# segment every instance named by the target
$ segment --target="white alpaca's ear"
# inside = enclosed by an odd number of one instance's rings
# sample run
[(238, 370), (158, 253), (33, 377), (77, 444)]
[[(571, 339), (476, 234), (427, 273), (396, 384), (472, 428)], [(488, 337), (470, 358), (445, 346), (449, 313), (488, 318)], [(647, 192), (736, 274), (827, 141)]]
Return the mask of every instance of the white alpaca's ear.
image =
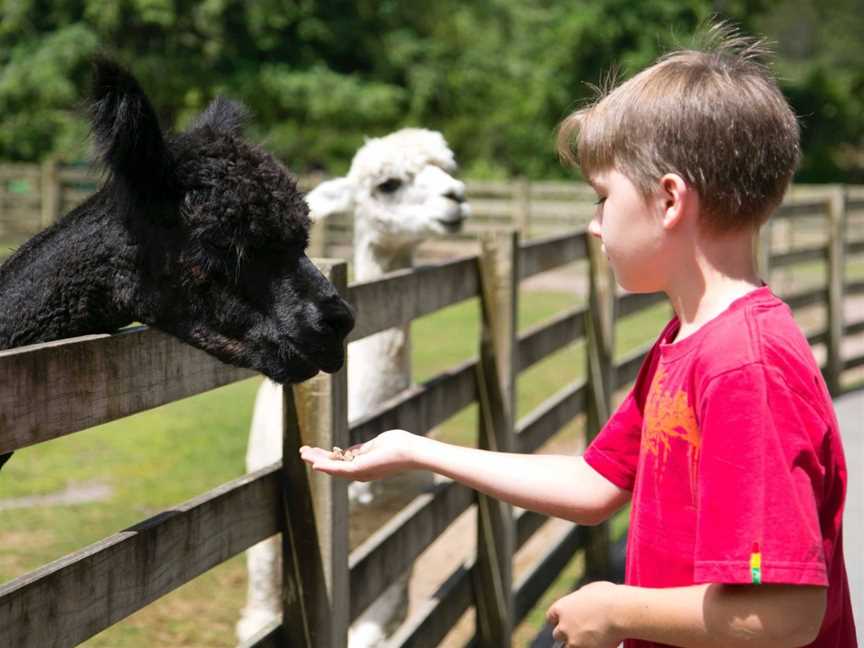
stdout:
[(338, 214), (351, 212), (353, 205), (353, 184), (345, 177), (330, 180), (323, 182), (306, 194), (305, 199), (310, 209), (310, 220), (317, 221)]

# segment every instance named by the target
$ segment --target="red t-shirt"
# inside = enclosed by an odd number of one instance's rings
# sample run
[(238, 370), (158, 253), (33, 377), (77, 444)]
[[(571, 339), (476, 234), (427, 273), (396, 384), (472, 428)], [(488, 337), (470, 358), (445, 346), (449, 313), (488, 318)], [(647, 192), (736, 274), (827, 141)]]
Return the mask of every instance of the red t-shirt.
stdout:
[[(735, 301), (726, 311), (680, 342), (672, 343), (680, 326), (676, 318), (668, 324), (644, 362), (632, 391), (586, 451), (585, 460), (612, 483), (633, 493), (627, 549), (626, 583), (644, 587), (667, 587), (709, 583), (739, 584), (774, 583), (828, 586), (827, 612), (818, 638), (811, 646), (821, 648), (853, 648), (857, 646), (842, 548), (842, 516), (847, 480), (846, 466), (832, 402), (810, 348), (788, 308), (764, 286)], [(626, 648), (648, 648), (652, 642), (628, 640)]]

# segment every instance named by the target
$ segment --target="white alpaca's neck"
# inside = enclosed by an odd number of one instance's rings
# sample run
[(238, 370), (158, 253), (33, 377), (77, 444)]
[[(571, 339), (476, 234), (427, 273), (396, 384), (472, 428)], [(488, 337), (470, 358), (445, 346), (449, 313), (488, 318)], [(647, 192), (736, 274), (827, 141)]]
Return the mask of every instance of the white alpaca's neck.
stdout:
[(356, 228), (354, 240), (354, 271), (355, 279), (359, 281), (372, 280), (392, 271), (413, 267), (413, 246), (406, 244), (397, 247), (389, 245), (381, 241), (379, 237), (373, 236)]
[[(365, 415), (382, 403), (408, 387), (411, 381), (411, 358), (410, 325), (386, 330), (350, 344), (348, 350), (349, 418), (353, 420)], [(354, 272), (357, 281), (371, 280), (393, 271), (413, 267), (413, 246), (403, 246), (397, 249), (388, 248), (372, 238), (358, 220), (355, 230)]]

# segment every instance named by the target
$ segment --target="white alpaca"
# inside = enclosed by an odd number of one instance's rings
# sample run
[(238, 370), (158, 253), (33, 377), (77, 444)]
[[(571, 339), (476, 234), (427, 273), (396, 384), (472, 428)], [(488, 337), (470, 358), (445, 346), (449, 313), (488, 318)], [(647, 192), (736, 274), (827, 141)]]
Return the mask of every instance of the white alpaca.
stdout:
[[(458, 231), (470, 211), (464, 199), (464, 184), (450, 175), (456, 166), (453, 154), (440, 133), (422, 129), (404, 129), (384, 137), (369, 140), (356, 152), (347, 176), (322, 183), (306, 196), (313, 220), (341, 213), (354, 216), (354, 274), (356, 281), (370, 280), (389, 272), (412, 266), (415, 247), (429, 237)], [(409, 326), (384, 331), (348, 345), (348, 419), (358, 419), (409, 386), (411, 379)], [(247, 551), (249, 578), (248, 600), (236, 629), (241, 642), (280, 615), (279, 544), (272, 538)], [(281, 455), (282, 387), (266, 379), (257, 394), (247, 453), (247, 470), (252, 471), (276, 461)], [(370, 648), (381, 644), (407, 612), (407, 576), (392, 586), (350, 626), (349, 643), (350, 648)], [(350, 499), (367, 505), (374, 498), (370, 485), (356, 483), (349, 489)]]

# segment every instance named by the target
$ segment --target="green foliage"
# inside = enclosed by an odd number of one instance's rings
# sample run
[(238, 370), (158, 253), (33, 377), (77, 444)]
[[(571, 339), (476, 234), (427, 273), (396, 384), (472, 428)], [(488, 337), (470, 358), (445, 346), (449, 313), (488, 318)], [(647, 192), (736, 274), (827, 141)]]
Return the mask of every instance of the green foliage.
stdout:
[(664, 0), (639, 4), (628, 0), (475, 0), (469, 3), (445, 0), (421, 4), (388, 0), (22, 0), (0, 3), (0, 159), (37, 160), (50, 155), (74, 161), (86, 156), (86, 128), (80, 108), (89, 72), (88, 60), (98, 51), (115, 54), (134, 70), (150, 93), (165, 124), (182, 127), (218, 93), (245, 101), (254, 115), (253, 134), (298, 172), (321, 168), (341, 173), (363, 137), (380, 134), (403, 125), (421, 125), (442, 130), (453, 145), (467, 174), (476, 177), (565, 177), (571, 172), (559, 166), (554, 150), (554, 128), (569, 111), (592, 96), (591, 84), (598, 84), (614, 65), (625, 77), (648, 64), (676, 38), (684, 39), (714, 12), (778, 39), (784, 88), (804, 122), (805, 159), (799, 180), (836, 180), (862, 177), (863, 51), (856, 46), (864, 20), (859, 0), (774, 2), (746, 0)]
[(802, 122), (802, 142), (804, 153), (800, 177), (817, 182), (864, 182), (864, 56), (861, 45), (861, 35), (864, 30), (864, 8), (860, 0), (834, 0), (828, 3), (811, 0), (787, 0), (757, 23), (757, 27), (773, 35), (777, 41), (779, 58), (778, 73), (783, 80), (784, 89)]

